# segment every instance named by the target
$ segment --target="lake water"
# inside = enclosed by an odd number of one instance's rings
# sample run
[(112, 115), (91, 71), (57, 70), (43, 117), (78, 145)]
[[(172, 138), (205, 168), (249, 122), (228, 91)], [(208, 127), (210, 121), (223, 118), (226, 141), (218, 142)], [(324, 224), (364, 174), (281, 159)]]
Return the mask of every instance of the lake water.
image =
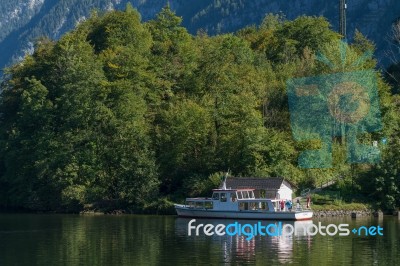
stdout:
[[(348, 223), (350, 229), (366, 226), (379, 226), (383, 228), (383, 236), (360, 236), (352, 233), (348, 236), (322, 236), (318, 234), (314, 236), (305, 236), (300, 233), (296, 236), (256, 236), (248, 241), (245, 236), (205, 236), (201, 230), (199, 236), (188, 236), (188, 223), (190, 219), (177, 218), (173, 216), (144, 216), (134, 215), (112, 216), (100, 215), (96, 216), (82, 215), (54, 215), (0, 214), (0, 265), (147, 265), (276, 265), (289, 263), (293, 265), (400, 265), (400, 221), (397, 217), (387, 216), (382, 219), (372, 218), (336, 218), (313, 220), (314, 225), (320, 221), (322, 225)], [(234, 219), (218, 221), (197, 219), (195, 224), (206, 223), (235, 223)], [(253, 223), (255, 221), (239, 221), (240, 224)], [(291, 226), (303, 225), (293, 222), (288, 222)], [(270, 223), (279, 223), (263, 221), (262, 224), (266, 226)]]

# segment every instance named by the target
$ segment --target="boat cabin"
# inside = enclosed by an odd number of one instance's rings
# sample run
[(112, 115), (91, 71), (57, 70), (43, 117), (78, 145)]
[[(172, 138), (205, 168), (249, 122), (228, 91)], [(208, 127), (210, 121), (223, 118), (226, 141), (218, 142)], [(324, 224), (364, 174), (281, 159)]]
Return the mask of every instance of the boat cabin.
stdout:
[(262, 211), (275, 210), (274, 205), (271, 200), (265, 199), (256, 199), (254, 189), (214, 189), (213, 193), (211, 198), (189, 198), (186, 200), (186, 204), (189, 208), (202, 209), (227, 210), (228, 211)]
[(284, 178), (282, 177), (259, 178), (253, 177), (229, 177), (226, 181), (221, 183), (221, 188), (224, 184), (228, 189), (235, 189), (252, 188), (255, 196), (257, 198), (282, 199), (285, 200), (292, 200), (293, 189), (294, 185)]
[(227, 202), (229, 198), (231, 202), (235, 202), (238, 199), (255, 199), (254, 190), (255, 189), (240, 189), (236, 190), (218, 189), (214, 189), (213, 192), (212, 199), (215, 200), (219, 200), (222, 202)]

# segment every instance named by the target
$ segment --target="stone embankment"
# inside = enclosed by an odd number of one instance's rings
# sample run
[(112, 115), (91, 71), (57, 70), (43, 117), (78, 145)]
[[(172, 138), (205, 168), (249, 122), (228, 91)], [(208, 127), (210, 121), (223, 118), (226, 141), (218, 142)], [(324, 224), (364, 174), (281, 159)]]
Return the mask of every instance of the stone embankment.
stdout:
[(375, 211), (371, 210), (323, 210), (319, 211), (314, 211), (314, 215), (313, 216), (317, 218), (322, 217), (361, 217), (375, 215)]

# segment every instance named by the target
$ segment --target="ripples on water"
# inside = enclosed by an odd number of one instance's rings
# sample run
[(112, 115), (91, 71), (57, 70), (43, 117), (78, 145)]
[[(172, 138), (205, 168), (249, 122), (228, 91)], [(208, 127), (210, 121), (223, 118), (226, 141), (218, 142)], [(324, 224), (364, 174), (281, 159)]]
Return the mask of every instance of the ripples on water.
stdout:
[[(0, 265), (198, 265), (278, 265), (282, 264), (303, 265), (400, 265), (400, 221), (394, 217), (386, 217), (380, 220), (374, 218), (350, 219), (341, 218), (319, 220), (324, 224), (335, 223), (349, 223), (351, 228), (360, 226), (381, 225), (384, 229), (384, 236), (367, 237), (350, 235), (351, 236), (282, 236), (278, 237), (256, 236), (247, 242), (246, 236), (206, 236), (202, 233), (198, 236), (188, 236), (187, 226), (190, 219), (177, 218), (173, 216), (137, 216), (133, 215), (119, 216), (42, 215), (10, 215), (0, 215)], [(229, 224), (235, 220), (217, 220), (197, 219), (196, 223)], [(253, 221), (238, 221), (242, 224), (255, 222)], [(263, 225), (276, 222), (263, 221)]]

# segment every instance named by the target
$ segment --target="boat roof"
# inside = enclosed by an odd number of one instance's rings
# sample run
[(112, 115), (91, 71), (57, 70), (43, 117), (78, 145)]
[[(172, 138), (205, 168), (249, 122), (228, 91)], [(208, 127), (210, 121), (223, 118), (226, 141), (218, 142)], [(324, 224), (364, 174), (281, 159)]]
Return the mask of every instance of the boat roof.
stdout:
[(283, 177), (271, 177), (267, 178), (255, 177), (230, 177), (226, 179), (226, 187), (233, 188), (244, 188), (251, 187), (255, 189), (264, 189), (268, 190), (275, 189), (280, 189), (282, 185), (283, 184), (284, 184), (291, 189), (296, 187), (294, 184), (287, 180)]
[(219, 192), (228, 191), (226, 192), (233, 191), (253, 191), (256, 189), (252, 188), (242, 188), (238, 189), (213, 189), (214, 192)]

